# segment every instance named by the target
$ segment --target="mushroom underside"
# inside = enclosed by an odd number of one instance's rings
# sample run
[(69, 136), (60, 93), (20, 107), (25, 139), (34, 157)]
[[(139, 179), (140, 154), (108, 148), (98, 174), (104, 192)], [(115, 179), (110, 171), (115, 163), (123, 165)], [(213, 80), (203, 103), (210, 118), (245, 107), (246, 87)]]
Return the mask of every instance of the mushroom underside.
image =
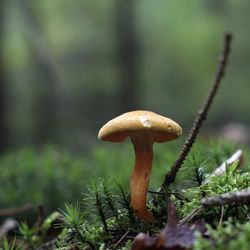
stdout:
[[(121, 142), (125, 140), (131, 133), (134, 133), (138, 131), (123, 131), (125, 132), (120, 132), (114, 133), (110, 135), (108, 135), (102, 140), (113, 142)], [(176, 139), (178, 137), (177, 135), (173, 133), (163, 132), (155, 132), (157, 133), (154, 139), (154, 142), (161, 143), (166, 141), (170, 141)]]

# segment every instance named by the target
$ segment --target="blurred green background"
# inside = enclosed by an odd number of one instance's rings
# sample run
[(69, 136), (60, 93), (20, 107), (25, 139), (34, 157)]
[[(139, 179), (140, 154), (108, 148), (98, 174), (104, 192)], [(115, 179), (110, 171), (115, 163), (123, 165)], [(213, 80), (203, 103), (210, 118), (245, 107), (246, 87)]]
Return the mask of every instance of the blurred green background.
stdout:
[(98, 143), (97, 134), (100, 127), (107, 121), (125, 111), (140, 109), (148, 109), (170, 117), (181, 124), (187, 133), (198, 110), (203, 102), (214, 76), (217, 65), (217, 59), (222, 47), (222, 36), (225, 31), (231, 31), (234, 36), (232, 52), (226, 74), (211, 109), (204, 129), (216, 129), (228, 122), (237, 121), (248, 125), (250, 121), (249, 110), (249, 84), (250, 36), (249, 32), (250, 22), (249, 16), (250, 6), (249, 1), (219, 0), (182, 1), (116, 0), (112, 1), (74, 0), (46, 0), (40, 1), (22, 0), (1, 0), (0, 8), (1, 16), (0, 27), (1, 51), (0, 56), (1, 114), (1, 149), (17, 148), (27, 145), (38, 146), (48, 143), (56, 144), (80, 152), (85, 151)]
[[(183, 127), (184, 134), (188, 133), (197, 112), (203, 103), (214, 77), (222, 47), (222, 36), (227, 31), (231, 31), (234, 37), (229, 61), (226, 73), (201, 132), (206, 135), (214, 135), (227, 124), (237, 122), (248, 128), (250, 123), (249, 104), (250, 26), (250, 2), (246, 0), (239, 1), (229, 0), (170, 1), (162, 0), (113, 0), (105, 1), (83, 0), (0, 0), (0, 120), (1, 182), (6, 184), (8, 191), (3, 191), (2, 206), (12, 206), (28, 201), (46, 201), (46, 206), (55, 209), (63, 200), (74, 199), (80, 195), (82, 186), (86, 191), (86, 183), (96, 176), (113, 175), (113, 171), (123, 171), (127, 176), (131, 172), (121, 165), (133, 165), (133, 148), (125, 146), (100, 143), (97, 138), (99, 128), (110, 119), (124, 112), (139, 109), (148, 109), (174, 119)], [(26, 192), (32, 189), (37, 191), (33, 196)], [(33, 148), (43, 150), (36, 154)], [(110, 166), (116, 162), (121, 162), (116, 166)], [(47, 148), (48, 144), (57, 146)], [(165, 167), (160, 173), (166, 173)], [(18, 197), (26, 197), (18, 201)], [(178, 153), (179, 147), (173, 152)], [(39, 195), (39, 190), (45, 193)]]

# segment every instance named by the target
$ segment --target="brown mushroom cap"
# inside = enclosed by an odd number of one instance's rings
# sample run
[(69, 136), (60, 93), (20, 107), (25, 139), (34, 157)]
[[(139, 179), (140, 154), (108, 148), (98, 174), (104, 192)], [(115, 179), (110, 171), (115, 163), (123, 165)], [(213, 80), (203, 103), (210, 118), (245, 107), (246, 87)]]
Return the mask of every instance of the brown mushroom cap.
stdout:
[(134, 111), (125, 113), (111, 120), (104, 125), (100, 130), (98, 136), (99, 139), (106, 141), (116, 142), (120, 142), (125, 140), (127, 136), (129, 136), (134, 132), (142, 131), (146, 131), (150, 132), (154, 131), (156, 134), (154, 141), (159, 143), (161, 142), (170, 141), (179, 137), (182, 133), (182, 129), (177, 123), (170, 119), (150, 111), (143, 110)]

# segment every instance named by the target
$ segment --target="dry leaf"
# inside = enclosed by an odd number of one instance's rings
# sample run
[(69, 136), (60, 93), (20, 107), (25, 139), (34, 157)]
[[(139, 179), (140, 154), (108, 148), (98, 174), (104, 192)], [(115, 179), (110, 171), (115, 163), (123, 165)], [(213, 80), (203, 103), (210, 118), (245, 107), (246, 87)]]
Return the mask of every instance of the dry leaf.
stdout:
[(168, 213), (168, 218), (167, 225), (163, 232), (157, 236), (153, 237), (148, 236), (143, 233), (139, 233), (134, 240), (132, 244), (132, 250), (149, 249), (147, 250), (154, 249), (162, 250), (166, 249), (177, 250), (190, 249), (194, 243), (195, 237), (195, 231), (205, 232), (205, 223), (204, 219), (198, 220), (194, 223), (190, 225), (179, 225), (178, 223), (179, 221), (176, 209), (172, 200), (169, 200)]

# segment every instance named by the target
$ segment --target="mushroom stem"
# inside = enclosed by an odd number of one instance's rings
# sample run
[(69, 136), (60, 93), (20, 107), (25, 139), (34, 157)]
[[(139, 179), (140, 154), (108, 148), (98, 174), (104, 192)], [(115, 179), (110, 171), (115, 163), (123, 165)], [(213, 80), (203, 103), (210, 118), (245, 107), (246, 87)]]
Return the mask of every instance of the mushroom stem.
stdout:
[(153, 140), (151, 140), (151, 136), (145, 140), (145, 136), (142, 141), (137, 138), (131, 136), (131, 139), (134, 146), (136, 158), (135, 159), (135, 165), (131, 175), (130, 188), (130, 199), (131, 205), (134, 211), (138, 218), (143, 219), (148, 222), (155, 222), (155, 219), (151, 211), (147, 210), (146, 205), (146, 199), (148, 188), (151, 173), (153, 156)]

